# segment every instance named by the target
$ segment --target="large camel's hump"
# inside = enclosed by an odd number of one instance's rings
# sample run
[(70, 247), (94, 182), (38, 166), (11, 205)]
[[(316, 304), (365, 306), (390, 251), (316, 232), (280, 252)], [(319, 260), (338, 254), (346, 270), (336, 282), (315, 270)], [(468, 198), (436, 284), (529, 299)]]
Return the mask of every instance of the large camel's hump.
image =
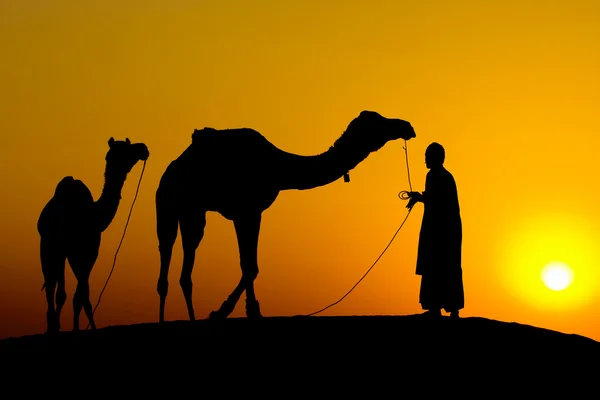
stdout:
[(262, 134), (255, 130), (250, 128), (245, 128), (223, 129), (220, 130), (208, 127), (201, 129), (195, 129), (192, 135), (192, 144), (196, 145), (207, 146), (218, 144), (220, 145), (233, 147), (238, 146), (241, 144), (247, 145), (258, 144), (270, 144), (266, 138)]

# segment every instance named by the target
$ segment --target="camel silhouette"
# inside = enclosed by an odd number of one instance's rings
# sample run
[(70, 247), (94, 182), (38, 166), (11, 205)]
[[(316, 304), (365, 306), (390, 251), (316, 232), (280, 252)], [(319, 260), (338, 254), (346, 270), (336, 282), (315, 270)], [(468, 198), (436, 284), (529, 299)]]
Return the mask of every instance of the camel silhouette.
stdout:
[(139, 160), (147, 160), (149, 153), (147, 146), (142, 143), (132, 144), (128, 138), (124, 141), (116, 141), (111, 137), (108, 142), (109, 149), (106, 155), (105, 180), (101, 196), (95, 202), (90, 191), (82, 181), (66, 176), (58, 183), (53, 196), (44, 207), (38, 220), (37, 227), (40, 237), (40, 254), (44, 283), (42, 290), (46, 289), (47, 311), (47, 333), (60, 331), (60, 314), (66, 300), (65, 281), (65, 261), (67, 260), (77, 280), (77, 285), (73, 300), (74, 319), (73, 330), (79, 331), (79, 318), (82, 306), (92, 329), (96, 329), (93, 317), (93, 312), (89, 297), (89, 276), (98, 256), (101, 239), (101, 235), (111, 223), (117, 211), (121, 197), (121, 191), (128, 174)]
[(192, 143), (179, 157), (169, 164), (160, 181), (156, 194), (156, 212), (160, 267), (157, 289), (160, 299), (159, 322), (164, 322), (165, 304), (169, 286), (168, 278), (173, 246), (180, 229), (183, 252), (183, 263), (179, 283), (183, 292), (190, 320), (195, 320), (192, 298), (192, 273), (197, 249), (204, 234), (207, 211), (215, 211), (233, 222), (237, 238), (242, 276), (238, 284), (218, 310), (210, 313), (210, 319), (223, 319), (231, 314), (244, 290), (246, 291), (246, 317), (261, 318), (260, 306), (254, 291), (254, 281), (258, 274), (258, 242), (262, 213), (273, 204), (280, 191), (293, 189), (304, 190), (326, 185), (344, 176), (344, 181), (349, 182), (348, 173), (371, 153), (378, 150), (390, 140), (402, 139), (407, 140), (416, 137), (414, 129), (408, 121), (383, 117), (375, 111), (362, 111), (359, 116), (352, 120), (345, 131), (326, 152), (318, 155), (306, 156), (289, 153), (276, 147), (258, 132), (248, 128), (219, 130), (211, 128), (196, 129), (192, 135)]
[(172, 249), (180, 229), (183, 251), (183, 262), (179, 283), (183, 292), (190, 320), (195, 320), (192, 298), (192, 273), (196, 251), (204, 235), (207, 211), (219, 212), (226, 219), (233, 221), (237, 238), (242, 276), (238, 284), (218, 310), (210, 312), (209, 319), (224, 319), (233, 311), (242, 293), (246, 290), (246, 317), (261, 318), (260, 306), (255, 294), (254, 283), (259, 271), (257, 258), (258, 242), (262, 213), (273, 204), (280, 191), (293, 189), (306, 190), (329, 184), (342, 177), (349, 181), (348, 173), (371, 153), (378, 150), (390, 140), (402, 139), (408, 140), (417, 136), (408, 121), (386, 118), (373, 111), (362, 111), (348, 126), (346, 130), (325, 153), (311, 156), (296, 155), (277, 148), (258, 132), (248, 128), (218, 130), (209, 128), (193, 131), (191, 145), (176, 159), (169, 164), (161, 178), (156, 194), (157, 233), (160, 257), (160, 272), (156, 289), (160, 298), (159, 322), (164, 322), (165, 304), (168, 291), (168, 273), (172, 255)]

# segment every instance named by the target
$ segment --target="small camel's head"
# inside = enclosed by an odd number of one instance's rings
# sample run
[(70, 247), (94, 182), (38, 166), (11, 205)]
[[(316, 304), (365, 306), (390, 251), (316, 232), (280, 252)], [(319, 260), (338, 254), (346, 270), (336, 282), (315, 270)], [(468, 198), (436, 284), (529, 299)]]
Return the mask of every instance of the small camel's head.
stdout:
[(137, 162), (141, 160), (146, 161), (149, 156), (149, 151), (147, 147), (144, 143), (132, 143), (128, 137), (125, 141), (117, 141), (111, 137), (108, 142), (109, 150), (106, 155), (106, 162), (112, 166), (113, 170), (118, 170), (127, 173), (134, 167)]

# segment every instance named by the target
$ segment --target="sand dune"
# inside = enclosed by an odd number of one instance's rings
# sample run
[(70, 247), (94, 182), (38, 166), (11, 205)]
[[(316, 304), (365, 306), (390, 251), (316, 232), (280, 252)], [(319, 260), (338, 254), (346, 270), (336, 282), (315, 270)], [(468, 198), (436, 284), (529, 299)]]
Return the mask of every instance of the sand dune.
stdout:
[[(423, 390), (421, 394), (405, 393), (407, 398), (428, 397), (425, 393), (465, 393), (465, 388), (476, 394), (481, 386), (483, 398), (495, 397), (494, 393), (529, 390), (537, 396), (546, 393), (557, 395), (565, 390), (572, 399), (579, 392), (597, 396), (597, 383), (600, 379), (600, 343), (588, 338), (520, 324), (475, 317), (450, 320), (447, 316), (435, 321), (420, 315), (402, 316), (268, 317), (255, 321), (244, 318), (221, 320), (177, 321), (106, 327), (95, 331), (65, 332), (52, 336), (42, 334), (0, 340), (0, 354), (6, 371), (10, 371), (16, 379), (33, 375), (34, 381), (56, 374), (62, 385), (72, 384), (75, 375), (103, 383), (103, 389), (142, 390), (184, 390), (188, 384), (197, 389), (206, 384), (228, 391), (242, 392), (246, 390), (259, 394), (274, 392), (277, 398), (296, 397), (295, 390), (306, 390), (315, 384), (315, 397), (322, 389), (331, 395), (356, 394), (360, 387), (372, 398), (397, 397), (404, 390)], [(210, 398), (223, 396), (212, 394)]]

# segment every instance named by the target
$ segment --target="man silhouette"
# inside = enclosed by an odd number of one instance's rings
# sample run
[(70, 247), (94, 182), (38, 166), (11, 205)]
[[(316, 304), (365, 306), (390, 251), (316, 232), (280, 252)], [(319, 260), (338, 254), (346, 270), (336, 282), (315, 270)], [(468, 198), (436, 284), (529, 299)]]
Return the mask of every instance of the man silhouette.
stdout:
[(460, 309), (464, 308), (464, 293), (462, 277), (461, 255), (462, 239), (462, 224), (456, 184), (453, 175), (443, 166), (445, 159), (445, 150), (441, 144), (434, 142), (427, 147), (425, 154), (426, 167), (430, 170), (426, 175), (425, 189), (422, 193), (416, 192), (410, 192), (410, 199), (406, 207), (410, 210), (417, 202), (421, 202), (425, 205), (419, 239), (416, 272), (421, 278), (419, 301), (426, 315), (441, 316), (441, 308), (448, 312), (451, 318), (458, 318)]

